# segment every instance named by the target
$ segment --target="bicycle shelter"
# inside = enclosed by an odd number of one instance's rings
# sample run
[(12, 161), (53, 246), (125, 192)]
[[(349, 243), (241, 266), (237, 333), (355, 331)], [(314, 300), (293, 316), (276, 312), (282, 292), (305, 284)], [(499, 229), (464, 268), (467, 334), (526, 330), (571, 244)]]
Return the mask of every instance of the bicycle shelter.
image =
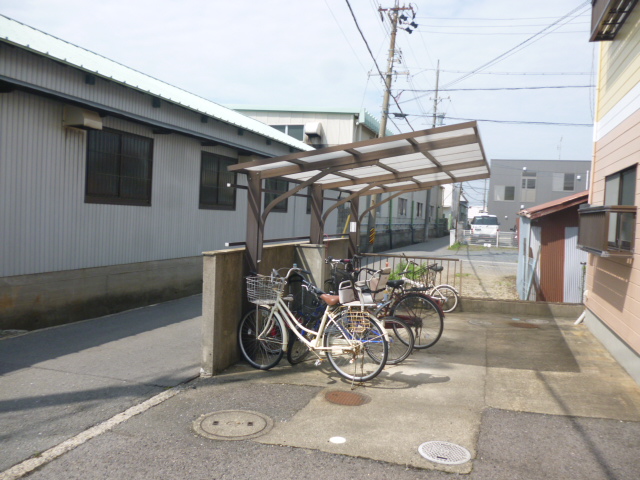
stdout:
[[(464, 123), (401, 134), (271, 158), (256, 158), (228, 167), (229, 171), (247, 174), (248, 196), (246, 246), (246, 259), (248, 268), (257, 272), (262, 255), (265, 222), (272, 209), (282, 201), (309, 187), (311, 204), (311, 221), (309, 239), (312, 244), (322, 243), (325, 222), (329, 214), (340, 205), (351, 202), (351, 218), (355, 219), (355, 228), (350, 229), (351, 247), (357, 249), (361, 222), (367, 213), (381, 203), (359, 212), (359, 197), (390, 192), (384, 203), (404, 193), (414, 192), (445, 184), (488, 178), (490, 171), (478, 130), (477, 121)], [(262, 209), (263, 179), (280, 178), (297, 185), (280, 195)], [(323, 191), (332, 189), (346, 193), (346, 197), (339, 200), (325, 211), (323, 203)]]

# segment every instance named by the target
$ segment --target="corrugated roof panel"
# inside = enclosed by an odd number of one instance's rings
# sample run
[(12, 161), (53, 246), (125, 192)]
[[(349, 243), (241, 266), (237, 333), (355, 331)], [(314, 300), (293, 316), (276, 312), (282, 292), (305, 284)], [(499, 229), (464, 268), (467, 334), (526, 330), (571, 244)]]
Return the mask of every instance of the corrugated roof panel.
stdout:
[(0, 30), (3, 41), (95, 74), (121, 84), (159, 97), (182, 106), (268, 138), (304, 151), (313, 150), (312, 147), (260, 122), (208, 100), (166, 83), (102, 56), (4, 16), (0, 14)]
[(407, 146), (409, 142), (405, 140), (399, 140), (395, 141), (391, 141), (386, 143), (378, 143), (371, 145), (354, 148), (356, 151), (362, 154), (370, 152), (380, 151), (390, 149)]
[(453, 130), (445, 132), (431, 134), (424, 136), (416, 137), (415, 140), (420, 143), (430, 142), (458, 137), (466, 135), (474, 135), (475, 133), (474, 128), (464, 128), (466, 129)]

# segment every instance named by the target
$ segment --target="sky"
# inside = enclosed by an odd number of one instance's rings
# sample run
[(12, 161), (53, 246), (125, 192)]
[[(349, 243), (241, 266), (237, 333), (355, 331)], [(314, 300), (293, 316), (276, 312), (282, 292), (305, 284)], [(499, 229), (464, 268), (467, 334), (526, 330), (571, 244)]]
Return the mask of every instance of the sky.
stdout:
[[(384, 87), (379, 72), (386, 73), (390, 41), (390, 22), (384, 9), (394, 6), (395, 0), (246, 0), (242, 3), (217, 0), (61, 0), (0, 0), (0, 13), (4, 15), (222, 105), (245, 105), (284, 108), (315, 108), (366, 109), (377, 118), (381, 116)], [(434, 103), (444, 126), (477, 119), (486, 157), (490, 159), (590, 160), (592, 155), (593, 122), (598, 43), (589, 43), (590, 0), (538, 0), (529, 3), (510, 0), (422, 0), (399, 4), (417, 28), (401, 25), (396, 38), (394, 75), (388, 128), (396, 134), (433, 127)], [(472, 205), (482, 203), (485, 188), (483, 180), (464, 185), (464, 190)], [(438, 75), (439, 94), (434, 92)], [(406, 120), (392, 114), (406, 114)]]

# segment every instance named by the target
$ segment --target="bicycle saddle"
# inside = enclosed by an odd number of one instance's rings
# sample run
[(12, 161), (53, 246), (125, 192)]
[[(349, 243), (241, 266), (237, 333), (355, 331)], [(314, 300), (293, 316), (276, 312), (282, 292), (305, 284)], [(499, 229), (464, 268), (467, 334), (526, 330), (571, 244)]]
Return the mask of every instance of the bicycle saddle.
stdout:
[(387, 281), (387, 285), (391, 287), (392, 288), (398, 288), (404, 284), (404, 280), (400, 279), (401, 280), (391, 280)]
[(339, 303), (339, 299), (340, 299), (339, 295), (330, 295), (325, 293), (320, 295), (319, 294), (319, 298), (329, 306), (333, 306)]

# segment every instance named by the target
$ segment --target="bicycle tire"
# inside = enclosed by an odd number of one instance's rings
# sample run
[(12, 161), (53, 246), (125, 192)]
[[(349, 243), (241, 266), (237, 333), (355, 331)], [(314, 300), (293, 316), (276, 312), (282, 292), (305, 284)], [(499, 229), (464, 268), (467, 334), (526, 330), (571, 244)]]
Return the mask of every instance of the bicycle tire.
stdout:
[(402, 320), (396, 317), (386, 317), (380, 319), (388, 335), (388, 351), (387, 364), (394, 365), (398, 364), (406, 359), (412, 352), (414, 345), (414, 335), (412, 329)]
[(284, 355), (283, 344), (283, 332), (285, 327), (279, 317), (274, 315), (272, 318), (273, 324), (267, 338), (258, 338), (260, 333), (263, 328), (264, 322), (268, 320), (270, 309), (264, 306), (260, 306), (249, 311), (242, 319), (238, 328), (238, 339), (241, 352), (244, 358), (255, 368), (263, 370), (267, 370), (277, 365)]
[[(300, 363), (304, 361), (309, 355), (311, 353), (308, 347), (299, 339), (295, 333), (290, 332), (287, 351), (287, 360), (291, 365), (295, 365)], [(303, 331), (302, 333), (305, 338), (309, 339), (310, 335)]]
[[(332, 321), (325, 331), (323, 341), (324, 347), (345, 347), (343, 353), (327, 351), (326, 356), (330, 364), (339, 375), (348, 380), (355, 382), (364, 382), (375, 378), (384, 368), (388, 355), (388, 344), (384, 335), (384, 329), (376, 319), (367, 312), (357, 312), (353, 313), (347, 311)], [(356, 344), (355, 351), (349, 347), (354, 343)]]
[(436, 305), (435, 301), (424, 295), (416, 293), (412, 293), (401, 297), (398, 301), (392, 308), (391, 315), (399, 318), (404, 321), (412, 328), (414, 335), (414, 348), (419, 349), (423, 349), (428, 348), (436, 344), (442, 335), (444, 323), (444, 316), (440, 308)]
[(429, 294), (431, 296), (435, 299), (441, 302), (441, 307), (444, 313), (449, 313), (455, 310), (457, 307), (459, 299), (459, 296), (456, 290), (452, 287), (448, 285), (439, 285), (432, 288)]

